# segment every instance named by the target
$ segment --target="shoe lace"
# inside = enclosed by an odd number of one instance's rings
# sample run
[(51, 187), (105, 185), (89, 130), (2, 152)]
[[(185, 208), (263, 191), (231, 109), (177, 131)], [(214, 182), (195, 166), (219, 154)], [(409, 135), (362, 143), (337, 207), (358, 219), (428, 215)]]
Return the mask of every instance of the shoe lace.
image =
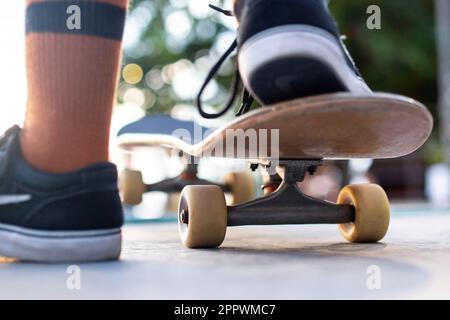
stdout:
[[(236, 61), (235, 72), (232, 79), (230, 90), (230, 94), (221, 110), (216, 113), (208, 113), (203, 109), (202, 100), (202, 96), (207, 86), (217, 73), (225, 61), (238, 46), (237, 39), (235, 39), (228, 49), (224, 53), (213, 66), (207, 75), (204, 82), (201, 87), (197, 96), (196, 101), (197, 107), (201, 116), (208, 119), (218, 118), (226, 113), (233, 105), (236, 99), (242, 80), (239, 71), (238, 64)], [(244, 85), (242, 85), (243, 89), (242, 88), (241, 102), (240, 106), (236, 113), (237, 117), (249, 111), (254, 100), (253, 97)], [(227, 16), (233, 16), (233, 14), (230, 10), (226, 10), (210, 4), (209, 7)]]

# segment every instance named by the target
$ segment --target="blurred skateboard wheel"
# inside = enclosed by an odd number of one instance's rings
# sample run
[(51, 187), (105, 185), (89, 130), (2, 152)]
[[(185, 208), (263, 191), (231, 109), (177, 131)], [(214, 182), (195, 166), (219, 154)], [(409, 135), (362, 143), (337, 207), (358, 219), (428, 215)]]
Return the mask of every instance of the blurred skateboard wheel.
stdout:
[(178, 210), (178, 206), (180, 197), (180, 193), (178, 192), (174, 192), (172, 193), (168, 193), (167, 202), (167, 203), (166, 207), (168, 211), (172, 213), (176, 213)]
[(143, 195), (146, 191), (146, 187), (143, 181), (141, 172), (136, 170), (128, 169), (124, 169), (121, 173), (119, 180), (119, 186), (122, 196), (122, 200), (124, 204), (133, 205), (137, 205), (141, 203)]
[(234, 172), (226, 174), (224, 180), (225, 180), (225, 184), (229, 187), (231, 191), (232, 199), (231, 205), (236, 205), (241, 204), (247, 202), (251, 200), (255, 197), (255, 185), (253, 176), (247, 171), (241, 172)]

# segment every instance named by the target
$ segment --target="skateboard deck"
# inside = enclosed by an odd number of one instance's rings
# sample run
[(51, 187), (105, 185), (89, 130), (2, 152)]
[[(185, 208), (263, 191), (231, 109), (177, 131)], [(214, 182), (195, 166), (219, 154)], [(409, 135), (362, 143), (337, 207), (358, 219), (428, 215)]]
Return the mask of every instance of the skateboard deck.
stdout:
[[(148, 118), (121, 130), (118, 137), (118, 143), (121, 148), (128, 150), (138, 147), (163, 146), (172, 149), (178, 149), (197, 158), (203, 155), (237, 158), (251, 158), (255, 151), (249, 143), (245, 143), (235, 148), (234, 152), (216, 152), (226, 145), (227, 135), (239, 129), (245, 130), (249, 129), (266, 130), (278, 129), (279, 143), (277, 159), (316, 159), (391, 158), (403, 156), (413, 152), (425, 143), (431, 132), (433, 125), (433, 119), (427, 108), (415, 100), (398, 95), (382, 93), (375, 93), (371, 95), (357, 95), (346, 93), (339, 93), (298, 99), (261, 108), (241, 116), (203, 138), (193, 134), (191, 139), (180, 138), (171, 134), (177, 129), (184, 128), (193, 133), (193, 122), (173, 121), (163, 117)], [(273, 155), (269, 154), (263, 158), (271, 159)]]
[[(142, 136), (152, 137), (155, 140), (159, 140), (161, 136), (171, 136), (173, 133), (182, 130), (194, 139), (187, 139), (187, 136), (180, 138), (186, 143), (193, 144), (201, 142), (202, 138), (212, 130), (199, 125), (193, 122), (194, 121), (181, 120), (174, 118), (168, 115), (160, 114), (154, 115), (147, 115), (138, 120), (128, 124), (119, 130), (118, 137), (126, 136), (130, 138)], [(158, 145), (157, 143), (150, 143), (151, 146)]]

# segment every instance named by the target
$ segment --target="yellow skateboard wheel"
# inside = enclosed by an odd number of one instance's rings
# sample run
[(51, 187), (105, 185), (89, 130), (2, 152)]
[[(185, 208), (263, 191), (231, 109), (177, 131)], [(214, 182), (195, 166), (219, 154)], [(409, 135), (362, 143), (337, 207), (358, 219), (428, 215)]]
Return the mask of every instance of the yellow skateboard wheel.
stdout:
[(231, 205), (236, 205), (241, 204), (247, 202), (251, 200), (255, 197), (255, 185), (253, 177), (249, 172), (244, 171), (240, 172), (228, 173), (225, 177), (225, 184), (231, 189), (232, 199)]
[(145, 192), (146, 188), (142, 178), (142, 172), (130, 169), (124, 169), (121, 173), (119, 180), (120, 181), (119, 186), (121, 192), (122, 198), (123, 203), (130, 205), (137, 205), (141, 203), (143, 195)]
[(350, 242), (365, 243), (377, 242), (383, 238), (387, 232), (389, 225), (390, 215), (389, 200), (384, 190), (379, 186), (375, 184), (361, 184), (359, 185), (349, 185), (343, 188), (339, 193), (337, 203), (340, 204), (349, 204), (354, 206), (355, 210), (355, 221), (351, 223), (340, 224), (339, 229), (344, 238)]
[(227, 226), (227, 208), (223, 191), (220, 187), (212, 185), (205, 186), (203, 185), (186, 186), (183, 190), (180, 196), (178, 222), (179, 235), (183, 244), (189, 248), (212, 248), (220, 246), (224, 239)]

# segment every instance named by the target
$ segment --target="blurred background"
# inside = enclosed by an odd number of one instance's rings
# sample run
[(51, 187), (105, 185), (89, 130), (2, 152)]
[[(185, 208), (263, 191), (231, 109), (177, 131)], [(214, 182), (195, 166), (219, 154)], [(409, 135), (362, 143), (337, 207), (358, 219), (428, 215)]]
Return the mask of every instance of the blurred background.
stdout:
[[(363, 160), (346, 163), (327, 163), (314, 179), (308, 179), (305, 188), (307, 192), (334, 200), (341, 184), (347, 182), (373, 181), (383, 185), (392, 200), (400, 202), (431, 203), (436, 206), (447, 207), (450, 203), (450, 174), (447, 163), (450, 152), (445, 149), (448, 133), (445, 124), (449, 124), (450, 102), (448, 96), (450, 65), (450, 5), (448, 0), (332, 0), (329, 6), (346, 38), (346, 43), (366, 81), (373, 90), (398, 93), (419, 100), (429, 108), (435, 118), (435, 130), (426, 145), (412, 155), (398, 159), (370, 161)], [(112, 127), (112, 159), (123, 167), (124, 161), (120, 151), (114, 148), (114, 137), (120, 127), (146, 114), (166, 113), (182, 119), (191, 119), (205, 126), (216, 126), (233, 118), (233, 112), (216, 122), (201, 120), (192, 101), (211, 66), (233, 41), (236, 27), (234, 19), (211, 10), (207, 4), (214, 4), (227, 9), (231, 8), (230, 1), (206, 0), (133, 0), (128, 15), (124, 37), (122, 69)], [(15, 123), (21, 123), (26, 103), (26, 94), (24, 64), (24, 1), (7, 1), (0, 13), (0, 35), (4, 44), (0, 53), (1, 78), (0, 131)], [(133, 158), (133, 165), (144, 171), (144, 178), (150, 182), (175, 174), (182, 166), (176, 161), (168, 160), (159, 151), (147, 151)], [(227, 97), (231, 76), (234, 70), (234, 56), (221, 69), (218, 76), (208, 87), (204, 96), (206, 107), (211, 110), (219, 107)], [(245, 167), (245, 164), (230, 161), (212, 160), (207, 166), (203, 165), (200, 174), (219, 181), (224, 171)], [(381, 8), (381, 30), (370, 30), (366, 27), (367, 7), (375, 4)], [(151, 195), (154, 211), (163, 211), (167, 195)], [(135, 209), (142, 214), (149, 210)]]

